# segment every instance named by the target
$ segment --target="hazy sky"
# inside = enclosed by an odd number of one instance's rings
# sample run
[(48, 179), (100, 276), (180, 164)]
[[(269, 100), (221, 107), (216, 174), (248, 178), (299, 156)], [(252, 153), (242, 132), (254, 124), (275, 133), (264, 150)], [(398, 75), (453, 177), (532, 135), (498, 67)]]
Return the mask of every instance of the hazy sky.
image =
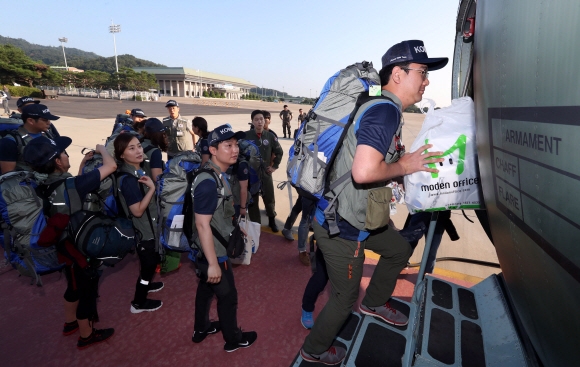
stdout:
[(217, 1), (102, 0), (80, 1), (53, 0), (49, 1), (29, 0), (23, 8), (23, 3), (11, 1), (3, 4), (2, 36), (21, 38), (35, 44), (59, 46), (58, 37), (68, 37), (68, 43), (64, 46), (77, 48), (104, 56), (114, 56), (113, 37), (107, 30), (112, 20), (121, 26), (121, 33), (116, 35), (117, 54), (131, 54), (137, 57), (170, 66), (181, 66), (243, 78), (257, 85), (287, 91), (290, 95), (314, 96), (332, 74), (346, 66), (362, 60), (372, 61), (376, 69), (380, 69), (381, 57), (391, 45), (407, 39), (423, 39), (430, 57), (450, 57), (450, 63), (443, 70), (430, 73), (430, 83), (423, 97), (435, 99), (440, 107), (450, 104), (451, 62), (453, 55), (458, 0), (450, 0), (316, 1), (221, 0)]

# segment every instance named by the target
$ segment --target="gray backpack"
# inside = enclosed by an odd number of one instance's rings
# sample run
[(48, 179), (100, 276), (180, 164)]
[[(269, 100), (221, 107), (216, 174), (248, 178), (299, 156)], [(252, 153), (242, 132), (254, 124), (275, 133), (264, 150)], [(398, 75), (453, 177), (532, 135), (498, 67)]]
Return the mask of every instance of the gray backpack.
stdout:
[(46, 226), (47, 220), (44, 210), (44, 200), (37, 193), (40, 183), (46, 179), (46, 175), (42, 176), (33, 172), (21, 171), (13, 171), (0, 176), (0, 214), (2, 231), (0, 235), (6, 258), (21, 275), (31, 277), (40, 287), (42, 283), (40, 275), (60, 270), (63, 266), (58, 260), (55, 245), (44, 247), (38, 244), (40, 234)]
[(186, 191), (188, 183), (187, 174), (196, 170), (200, 167), (201, 161), (201, 156), (196, 152), (187, 151), (178, 154), (166, 164), (166, 167), (157, 182), (157, 189), (158, 227), (158, 232), (157, 241), (166, 249), (185, 252), (190, 250), (189, 242), (183, 233), (183, 227), (184, 223), (182, 214)]
[(299, 128), (294, 144), (290, 149), (287, 170), (288, 180), (300, 194), (313, 200), (318, 200), (322, 198), (325, 187), (325, 177), (327, 169), (336, 147), (340, 147), (343, 133), (351, 115), (356, 110), (358, 97), (364, 93), (368, 93), (370, 85), (380, 86), (380, 77), (370, 62), (363, 61), (349, 66), (333, 75), (326, 83), (313, 108), (309, 111), (305, 120)]

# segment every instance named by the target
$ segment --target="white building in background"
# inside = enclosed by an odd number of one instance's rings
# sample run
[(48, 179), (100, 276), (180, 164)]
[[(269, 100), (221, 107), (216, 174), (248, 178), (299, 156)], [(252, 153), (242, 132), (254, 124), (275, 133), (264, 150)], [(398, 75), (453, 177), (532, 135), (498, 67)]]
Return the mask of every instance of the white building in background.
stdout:
[(160, 94), (173, 97), (201, 97), (204, 91), (212, 91), (225, 93), (226, 99), (238, 100), (242, 96), (248, 94), (251, 88), (257, 87), (248, 81), (240, 78), (228, 76), (182, 67), (136, 67), (132, 69), (136, 72), (144, 71), (155, 75), (157, 81)]

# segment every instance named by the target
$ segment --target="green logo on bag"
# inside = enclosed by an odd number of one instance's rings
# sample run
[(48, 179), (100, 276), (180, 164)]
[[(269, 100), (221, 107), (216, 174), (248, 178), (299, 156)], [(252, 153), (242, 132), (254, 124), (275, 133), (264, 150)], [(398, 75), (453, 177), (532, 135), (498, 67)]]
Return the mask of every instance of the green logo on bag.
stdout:
[[(466, 141), (467, 139), (465, 134), (461, 134), (453, 145), (448, 149), (440, 156), (434, 156), (431, 158), (443, 158), (449, 155), (455, 151), (455, 150), (459, 150), (459, 158), (457, 163), (456, 174), (459, 175), (463, 173), (464, 169), (464, 162), (466, 150)], [(437, 168), (435, 163), (431, 163), (427, 165), (430, 168), (435, 169)], [(432, 178), (438, 178), (438, 173), (431, 173)], [(426, 139), (424, 144), (428, 144), (428, 139)], [(425, 153), (429, 152), (425, 149)]]

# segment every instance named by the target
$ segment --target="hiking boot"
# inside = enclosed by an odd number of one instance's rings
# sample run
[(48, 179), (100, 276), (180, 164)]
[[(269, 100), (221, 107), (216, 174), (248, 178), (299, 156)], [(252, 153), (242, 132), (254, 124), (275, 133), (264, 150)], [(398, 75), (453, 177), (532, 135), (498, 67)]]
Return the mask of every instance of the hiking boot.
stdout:
[(194, 332), (192, 336), (192, 342), (196, 343), (200, 343), (209, 335), (214, 334), (220, 331), (221, 329), (219, 321), (214, 321), (210, 323), (210, 327), (205, 331), (203, 332), (199, 332), (194, 330)]
[(360, 312), (365, 314), (379, 318), (390, 324), (397, 326), (403, 326), (408, 324), (408, 317), (403, 314), (390, 306), (388, 302), (384, 304), (386, 305), (375, 307), (369, 307), (362, 304), (360, 306)]
[(162, 301), (158, 300), (156, 300), (146, 299), (143, 303), (139, 304), (132, 302), (131, 305), (131, 310), (130, 308), (131, 313), (152, 312), (158, 310), (162, 305)]
[(257, 337), (257, 333), (253, 331), (249, 331), (251, 332), (242, 332), (242, 336), (240, 341), (236, 343), (230, 343), (226, 342), (224, 346), (224, 350), (227, 352), (231, 352), (235, 351), (240, 348), (247, 348), (249, 347), (256, 341)]
[(286, 239), (290, 241), (294, 241), (294, 237), (293, 236), (292, 231), (293, 230), (284, 228), (283, 230), (282, 228), (282, 233), (285, 238)]
[(314, 323), (313, 318), (313, 312), (308, 312), (304, 310), (302, 310), (301, 323), (305, 329), (310, 329), (312, 328)]
[(74, 321), (69, 323), (65, 322), (63, 329), (63, 335), (66, 336), (74, 334), (79, 328), (78, 321), (76, 320)]
[(269, 225), (267, 225), (271, 228), (272, 232), (276, 233), (280, 231), (279, 230), (276, 223), (275, 218), (276, 217), (269, 217)]
[(307, 362), (321, 363), (327, 365), (337, 365), (341, 363), (344, 359), (346, 355), (346, 349), (336, 346), (331, 346), (328, 350), (323, 353), (319, 355), (307, 353), (302, 349), (300, 350), (300, 354), (303, 360)]
[(84, 349), (88, 347), (109, 339), (114, 333), (114, 328), (102, 329), (93, 329), (91, 335), (87, 338), (83, 338), (79, 336), (77, 344), (77, 349)]
[(149, 288), (148, 292), (151, 293), (157, 292), (164, 288), (164, 283), (162, 282), (150, 282), (149, 284)]
[(310, 266), (310, 258), (309, 254), (305, 251), (301, 251), (300, 253), (299, 251), (299, 259), (302, 264), (306, 266)]

